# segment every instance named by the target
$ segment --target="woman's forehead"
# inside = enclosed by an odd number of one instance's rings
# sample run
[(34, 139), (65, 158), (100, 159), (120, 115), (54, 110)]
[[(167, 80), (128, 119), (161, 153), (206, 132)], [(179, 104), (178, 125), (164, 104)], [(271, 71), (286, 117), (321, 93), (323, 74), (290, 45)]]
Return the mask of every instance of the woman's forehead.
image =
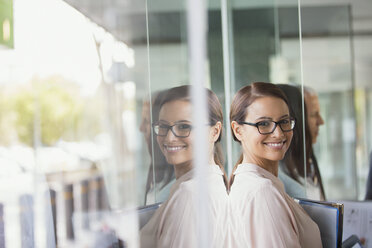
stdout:
[(253, 118), (268, 117), (274, 119), (280, 118), (285, 115), (289, 115), (289, 111), (288, 107), (286, 103), (283, 99), (275, 97), (263, 97), (256, 99), (247, 109), (247, 118)]
[(189, 101), (181, 100), (175, 100), (166, 103), (161, 107), (159, 115), (159, 119), (163, 119), (171, 121), (186, 120), (190, 120), (191, 122), (192, 114), (192, 105)]

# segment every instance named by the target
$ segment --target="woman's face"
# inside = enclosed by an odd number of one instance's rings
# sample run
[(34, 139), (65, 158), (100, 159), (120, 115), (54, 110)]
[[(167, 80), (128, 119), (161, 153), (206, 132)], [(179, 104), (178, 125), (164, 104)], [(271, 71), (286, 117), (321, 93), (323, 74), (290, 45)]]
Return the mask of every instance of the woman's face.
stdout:
[[(264, 163), (267, 161), (274, 162), (282, 160), (289, 146), (293, 135), (293, 131), (283, 132), (278, 124), (272, 134), (260, 134), (258, 130), (255, 126), (244, 125), (240, 125), (241, 131), (240, 139), (244, 154), (249, 158), (250, 162), (254, 162), (260, 164)], [(282, 99), (274, 97), (262, 97), (254, 101), (248, 108), (245, 122), (255, 123), (265, 121), (273, 121), (277, 122), (290, 117), (288, 107), (286, 103)]]
[[(178, 165), (191, 166), (191, 164), (193, 153), (192, 148), (193, 132), (191, 131), (188, 137), (176, 137), (172, 131), (168, 130), (166, 136), (157, 136), (157, 141), (159, 145), (162, 152), (166, 158), (168, 163), (176, 166)], [(165, 103), (161, 108), (159, 115), (159, 125), (164, 127), (171, 126), (178, 124), (186, 124), (175, 127), (174, 126), (172, 130), (186, 128), (189, 124), (191, 127), (192, 115), (192, 106), (190, 102), (186, 101), (178, 100)]]

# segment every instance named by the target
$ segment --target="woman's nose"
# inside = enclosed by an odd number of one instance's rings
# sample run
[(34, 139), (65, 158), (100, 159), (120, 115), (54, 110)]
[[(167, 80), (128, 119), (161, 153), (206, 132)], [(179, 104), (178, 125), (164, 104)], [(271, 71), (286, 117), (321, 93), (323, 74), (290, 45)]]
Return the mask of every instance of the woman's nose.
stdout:
[(317, 121), (318, 125), (319, 126), (324, 124), (324, 120), (320, 114), (318, 116), (318, 123)]
[(171, 129), (172, 128), (168, 129), (166, 136), (165, 135), (164, 139), (169, 141), (172, 140), (177, 139), (177, 138), (172, 131)]
[(284, 136), (284, 132), (282, 130), (279, 125), (276, 125), (276, 126), (272, 134), (274, 137), (280, 137)]

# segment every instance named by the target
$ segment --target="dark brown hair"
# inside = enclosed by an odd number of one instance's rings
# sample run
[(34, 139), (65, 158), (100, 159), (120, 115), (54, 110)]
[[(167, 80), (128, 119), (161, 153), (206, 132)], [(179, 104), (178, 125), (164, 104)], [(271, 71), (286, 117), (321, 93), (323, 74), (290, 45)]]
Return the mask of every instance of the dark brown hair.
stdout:
[[(147, 195), (151, 189), (151, 188), (155, 188), (155, 185), (158, 184), (160, 189), (164, 188), (172, 179), (174, 176), (174, 170), (173, 166), (168, 163), (166, 159), (162, 153), (158, 144), (154, 139), (150, 139), (148, 144), (150, 151), (151, 157), (151, 161), (148, 172), (146, 184), (145, 205), (147, 204)], [(160, 110), (159, 102), (156, 99), (161, 98), (165, 91), (161, 91), (159, 92), (154, 92), (151, 96), (151, 110), (152, 122), (157, 122)]]
[[(159, 108), (159, 111), (164, 104), (173, 101), (178, 100), (191, 101), (191, 91), (193, 86), (189, 85), (182, 85), (184, 86), (175, 87), (168, 90), (163, 93), (162, 96), (157, 99)], [(214, 126), (217, 122), (221, 122), (223, 125), (223, 116), (222, 107), (216, 94), (209, 89), (205, 88), (207, 98), (207, 102), (209, 119), (209, 124)], [(220, 135), (214, 145), (214, 160), (220, 168), (224, 174), (224, 181), (227, 186), (227, 177), (224, 168), (224, 163), (222, 149), (220, 141), (222, 134), (222, 128), (220, 134)]]
[[(290, 176), (301, 184), (302, 184), (299, 180), (298, 175), (304, 177), (304, 156), (309, 159), (310, 158), (311, 138), (310, 131), (308, 126), (306, 122), (304, 124), (303, 117), (302, 104), (303, 104), (301, 91), (297, 87), (289, 85), (283, 84), (278, 85), (286, 95), (289, 101), (289, 108), (291, 116), (296, 119), (296, 123), (295, 127), (293, 131), (293, 136), (291, 144), (284, 157), (283, 161), (288, 171)], [(303, 125), (305, 124), (305, 145), (306, 149), (304, 152), (304, 140)], [(307, 169), (310, 169), (308, 161), (306, 164)]]
[[(270, 83), (262, 82), (255, 82), (250, 85), (241, 88), (235, 95), (232, 101), (230, 111), (230, 122), (235, 121), (238, 123), (244, 121), (248, 113), (248, 107), (256, 100), (263, 97), (275, 97), (283, 100), (288, 106), (288, 102), (287, 98), (280, 88), (274, 84)], [(234, 178), (234, 173), (237, 167), (243, 160), (243, 155), (241, 155), (239, 159), (235, 165), (230, 178), (229, 186), (231, 186), (233, 182)], [(235, 141), (240, 142), (236, 137), (231, 127), (232, 134)]]
[[(291, 177), (297, 181), (302, 184), (299, 179), (298, 175), (305, 178), (305, 172), (304, 155), (306, 158), (306, 170), (308, 174), (311, 170), (311, 160), (314, 160), (313, 155), (312, 143), (312, 139), (310, 129), (308, 122), (303, 120), (304, 116), (306, 121), (307, 112), (306, 111), (306, 104), (303, 100), (301, 92), (299, 88), (295, 86), (284, 84), (279, 84), (278, 86), (286, 95), (289, 101), (290, 112), (292, 117), (296, 118), (296, 123), (295, 127), (293, 131), (293, 136), (291, 144), (289, 148), (284, 157), (283, 161)], [(316, 161), (313, 161), (314, 171), (316, 177), (318, 178), (321, 192), (325, 199), (325, 195), (323, 185), (321, 178), (320, 172)], [(302, 107), (302, 103), (305, 111), (303, 115)], [(304, 147), (304, 136), (305, 138), (305, 150)], [(303, 130), (303, 126), (305, 131), (305, 136)]]

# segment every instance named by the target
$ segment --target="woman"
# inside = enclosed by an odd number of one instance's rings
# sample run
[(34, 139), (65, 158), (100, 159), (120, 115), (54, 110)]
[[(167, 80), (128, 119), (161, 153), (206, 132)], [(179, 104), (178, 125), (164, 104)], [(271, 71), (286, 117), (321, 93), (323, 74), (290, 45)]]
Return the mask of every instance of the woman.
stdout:
[(295, 120), (290, 116), (287, 99), (281, 90), (273, 84), (258, 82), (242, 88), (236, 94), (231, 105), (230, 117), (232, 130), (234, 139), (240, 143), (242, 147), (243, 156), (234, 169), (230, 191), (231, 216), (233, 227), (233, 247), (322, 247), (319, 230), (317, 226), (300, 206), (289, 196), (285, 192), (282, 182), (277, 178), (279, 161), (283, 159), (292, 139)]
[[(308, 198), (314, 200), (325, 200), (325, 196), (322, 182), (319, 170), (317, 164), (313, 162), (312, 157), (313, 150), (312, 149), (312, 142), (310, 129), (308, 123), (303, 121), (303, 116), (306, 116), (306, 105), (304, 102), (305, 115), (303, 115), (302, 107), (303, 101), (301, 91), (295, 86), (284, 84), (279, 84), (278, 86), (285, 94), (289, 102), (291, 115), (296, 119), (296, 125), (293, 131), (293, 138), (290, 146), (283, 160), (279, 164), (279, 178), (284, 184), (285, 189), (288, 195), (297, 198)], [(306, 159), (306, 171), (304, 163)], [(305, 149), (304, 148), (304, 137), (305, 137)], [(305, 130), (305, 136), (302, 131)], [(304, 178), (307, 178), (306, 183)]]
[[(194, 137), (192, 125), (192, 105), (190, 101), (191, 86), (180, 86), (169, 90), (162, 95), (159, 106), (160, 110), (157, 123), (153, 126), (158, 144), (168, 163), (173, 165), (176, 179), (171, 189), (169, 197), (161, 206), (141, 231), (141, 247), (197, 247), (196, 218), (197, 213), (194, 206), (196, 190), (196, 183), (193, 177), (193, 147)], [(206, 180), (209, 190), (208, 199), (209, 225), (210, 239), (213, 247), (224, 247), (226, 231), (224, 228), (227, 216), (227, 195), (225, 183), (226, 182), (222, 162), (220, 143), (223, 119), (222, 108), (216, 95), (211, 91), (206, 89), (209, 109), (208, 133), (209, 151), (208, 157), (209, 163), (208, 176)]]

